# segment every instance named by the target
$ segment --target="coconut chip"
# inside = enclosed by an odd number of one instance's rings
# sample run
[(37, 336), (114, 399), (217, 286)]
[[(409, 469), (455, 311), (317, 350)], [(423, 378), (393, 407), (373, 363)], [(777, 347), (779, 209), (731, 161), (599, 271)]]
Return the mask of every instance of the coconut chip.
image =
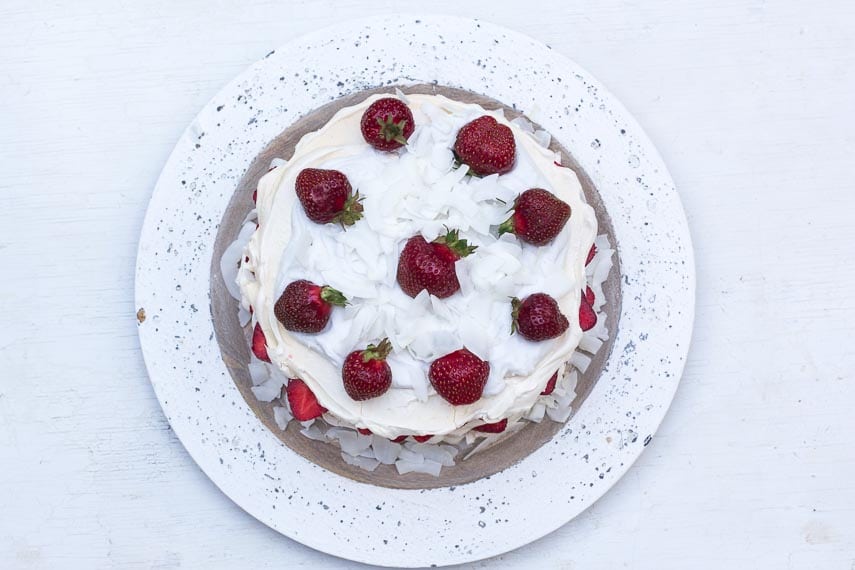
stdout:
[(380, 463), (378, 460), (366, 457), (358, 456), (352, 456), (342, 451), (341, 455), (342, 459), (347, 463), (368, 471), (374, 471)]
[(424, 460), (421, 462), (415, 462), (399, 459), (395, 464), (399, 474), (405, 474), (411, 472), (425, 473), (435, 476), (439, 476), (442, 468), (442, 464), (438, 462), (429, 460)]
[(292, 418), (291, 413), (285, 407), (281, 406), (274, 406), (273, 408), (274, 420), (279, 428), (282, 430), (286, 430), (289, 422)]
[(309, 439), (326, 442), (327, 438), (322, 430), (318, 426), (312, 425), (305, 427), (305, 421), (304, 424), (304, 428), (299, 432)]

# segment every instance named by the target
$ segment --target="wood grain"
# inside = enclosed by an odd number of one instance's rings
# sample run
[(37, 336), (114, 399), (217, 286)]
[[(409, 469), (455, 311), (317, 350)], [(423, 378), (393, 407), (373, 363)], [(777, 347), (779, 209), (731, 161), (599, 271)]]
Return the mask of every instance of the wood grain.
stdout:
[[(623, 101), (655, 141), (678, 184), (693, 234), (699, 278), (696, 329), (688, 365), (674, 405), (644, 455), (620, 483), (581, 517), (535, 544), (467, 569), (763, 568), (852, 570), (855, 559), (854, 346), (851, 339), (855, 314), (855, 226), (852, 221), (855, 138), (855, 5), (845, 1), (738, 0), (530, 2), (434, 0), (426, 10), (485, 18), (536, 37), (585, 66)], [(4, 568), (354, 568), (352, 564), (314, 552), (269, 530), (235, 506), (199, 471), (169, 430), (148, 382), (139, 352), (132, 287), (136, 246), (147, 200), (172, 146), (203, 104), (239, 71), (283, 42), (336, 21), (382, 13), (398, 6), (383, 0), (219, 2), (41, 2), (5, 0), (0, 6), (0, 263), (0, 565)]]

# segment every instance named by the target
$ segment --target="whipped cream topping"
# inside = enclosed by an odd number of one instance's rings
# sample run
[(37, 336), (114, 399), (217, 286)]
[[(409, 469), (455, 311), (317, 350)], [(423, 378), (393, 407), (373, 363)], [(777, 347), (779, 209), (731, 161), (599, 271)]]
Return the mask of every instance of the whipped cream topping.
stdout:
[[(597, 232), (594, 212), (585, 202), (575, 172), (556, 164), (561, 158), (540, 144), (532, 133), (505, 119), (503, 113), (433, 95), (402, 96), (412, 111), (417, 127), (406, 148), (392, 153), (377, 152), (364, 141), (358, 124), (365, 109), (382, 95), (374, 95), (357, 105), (341, 109), (324, 127), (301, 138), (291, 159), (262, 177), (258, 185), (257, 209), (259, 225), (244, 253), (249, 258), (237, 276), (245, 308), (251, 307), (267, 339), (269, 357), (289, 376), (302, 378), (329, 412), (344, 422), (385, 436), (462, 433), (478, 423), (518, 417), (530, 410), (551, 375), (569, 359), (582, 337), (577, 311), (585, 281), (584, 260)], [(414, 299), (402, 292), (396, 281), (398, 256), (407, 239), (419, 233), (430, 242), (447, 228), (457, 229), (478, 250), (455, 264), (462, 289), (447, 299), (437, 299), (424, 291)], [(307, 219), (294, 190), (297, 173), (308, 167), (340, 170), (364, 199), (364, 218), (346, 229), (334, 224), (318, 225)], [(456, 169), (451, 149), (460, 126), (487, 113), (513, 130), (517, 147), (516, 165), (510, 173), (479, 178), (468, 176), (466, 165)], [(546, 188), (572, 207), (570, 221), (551, 244), (540, 247), (525, 244), (511, 234), (497, 238), (495, 227), (509, 216), (508, 209), (517, 195), (530, 187)], [(273, 306), (287, 284), (301, 278), (341, 290), (352, 304), (333, 310), (329, 325), (318, 335), (287, 332), (274, 317)], [(468, 406), (452, 406), (434, 392), (426, 374), (431, 361), (464, 346), (490, 364), (490, 375), (482, 398)], [(388, 360), (393, 374), (392, 388), (382, 396), (362, 402), (352, 401), (343, 389), (340, 370), (346, 354), (388, 336), (395, 350)], [(511, 296), (522, 298), (537, 291), (553, 295), (570, 322), (569, 330), (559, 338), (535, 344), (511, 333)]]

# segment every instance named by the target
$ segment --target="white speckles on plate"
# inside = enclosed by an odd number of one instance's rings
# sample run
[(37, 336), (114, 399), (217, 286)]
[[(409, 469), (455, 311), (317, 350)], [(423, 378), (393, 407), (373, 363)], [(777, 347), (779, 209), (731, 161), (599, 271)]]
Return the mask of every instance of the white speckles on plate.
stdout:
[[(255, 517), (293, 539), (344, 558), (388, 566), (449, 565), (496, 555), (535, 540), (575, 517), (613, 485), (651, 441), (679, 382), (690, 338), (694, 308), (694, 270), (689, 234), (676, 190), (657, 152), (630, 115), (604, 88), (571, 61), (526, 36), (482, 22), (444, 17), (399, 17), (342, 24), (298, 39), (272, 52), (229, 84), (205, 107), (179, 141), (161, 175), (148, 209), (140, 242), (135, 292), (141, 342), (151, 380), (173, 429), (201, 468), (227, 495)], [(258, 420), (231, 378), (215, 338), (209, 294), (214, 241), (222, 215), (247, 167), (269, 142), (305, 114), (340, 97), (380, 86), (431, 82), (483, 94), (527, 112), (571, 153), (599, 191), (613, 224), (621, 265), (622, 313), (612, 352), (586, 402), (549, 442), (507, 469), (465, 485), (424, 489), (390, 489), (350, 480), (312, 463), (288, 448)]]

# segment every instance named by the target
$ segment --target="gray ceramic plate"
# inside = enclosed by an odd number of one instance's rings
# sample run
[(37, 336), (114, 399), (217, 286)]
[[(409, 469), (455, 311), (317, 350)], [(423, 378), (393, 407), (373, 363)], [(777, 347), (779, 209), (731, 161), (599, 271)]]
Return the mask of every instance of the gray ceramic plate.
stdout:
[[(694, 272), (688, 228), (675, 188), (655, 149), (625, 109), (577, 65), (528, 37), (482, 22), (444, 17), (398, 17), (344, 24), (299, 39), (275, 51), (240, 75), (207, 105), (179, 141), (158, 182), (148, 210), (139, 248), (136, 289), (142, 347), (153, 385), (174, 430), (201, 468), (228, 496), (261, 521), (304, 544), (349, 559), (390, 566), (449, 565), (499, 554), (537, 539), (573, 518), (618, 480), (650, 440), (673, 397), (688, 349), (694, 308)], [(248, 347), (236, 317), (237, 305), (223, 288), (218, 259), (251, 206), (252, 188), (273, 157), (288, 157), (298, 137), (322, 124), (337, 108), (396, 85), (409, 92), (436, 92), (527, 115), (553, 135), (554, 147), (579, 174), (603, 230), (618, 247), (618, 260), (606, 288), (610, 339), (581, 380), (575, 413), (565, 425), (544, 421), (433, 478), (382, 468), (371, 474), (345, 465), (334, 447), (276, 428), (269, 405), (259, 404), (248, 389)]]

